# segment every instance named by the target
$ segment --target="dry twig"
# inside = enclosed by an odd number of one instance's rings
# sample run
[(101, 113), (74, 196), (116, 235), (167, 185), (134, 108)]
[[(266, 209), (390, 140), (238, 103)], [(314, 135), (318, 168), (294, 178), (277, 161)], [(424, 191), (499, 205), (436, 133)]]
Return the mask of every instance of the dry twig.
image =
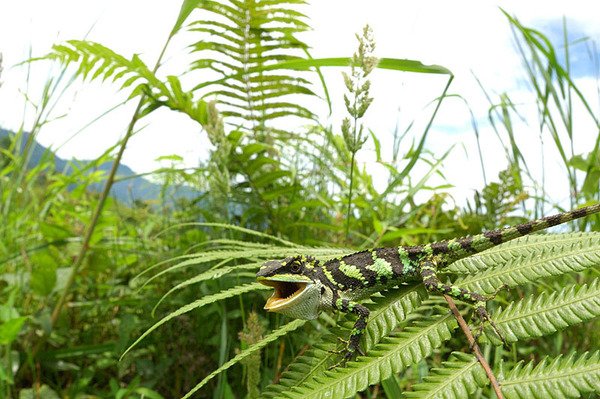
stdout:
[(484, 358), (476, 341), (472, 334), (470, 329), (466, 322), (458, 310), (452, 298), (447, 295), (443, 295), (448, 304), (458, 323), (466, 337), (473, 352), (479, 362), (482, 366), (487, 376), (498, 399), (504, 399), (504, 398), (497, 380), (485, 358)]

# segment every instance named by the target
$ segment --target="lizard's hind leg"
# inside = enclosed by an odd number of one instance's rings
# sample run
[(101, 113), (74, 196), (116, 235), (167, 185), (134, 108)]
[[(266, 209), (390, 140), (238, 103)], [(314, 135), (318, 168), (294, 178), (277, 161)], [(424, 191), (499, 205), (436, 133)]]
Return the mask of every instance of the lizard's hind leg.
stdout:
[(425, 260), (421, 265), (420, 272), (424, 285), (428, 291), (437, 293), (446, 294), (454, 298), (470, 303), (473, 307), (482, 324), (481, 324), (479, 333), (477, 336), (481, 334), (484, 322), (489, 322), (494, 331), (506, 346), (507, 344), (502, 334), (494, 322), (490, 317), (486, 309), (486, 302), (494, 297), (486, 297), (476, 292), (469, 291), (454, 285), (445, 284), (440, 281), (437, 275), (437, 266), (434, 260)]

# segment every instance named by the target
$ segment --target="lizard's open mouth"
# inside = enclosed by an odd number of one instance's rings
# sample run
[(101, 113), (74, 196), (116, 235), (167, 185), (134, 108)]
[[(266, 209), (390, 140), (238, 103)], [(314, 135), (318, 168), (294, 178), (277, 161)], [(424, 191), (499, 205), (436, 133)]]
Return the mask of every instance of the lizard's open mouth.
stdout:
[(295, 299), (299, 297), (307, 287), (309, 283), (300, 281), (296, 282), (266, 279), (264, 278), (259, 278), (258, 281), (264, 285), (274, 287), (275, 291), (265, 304), (264, 309), (271, 311), (275, 311), (290, 304)]

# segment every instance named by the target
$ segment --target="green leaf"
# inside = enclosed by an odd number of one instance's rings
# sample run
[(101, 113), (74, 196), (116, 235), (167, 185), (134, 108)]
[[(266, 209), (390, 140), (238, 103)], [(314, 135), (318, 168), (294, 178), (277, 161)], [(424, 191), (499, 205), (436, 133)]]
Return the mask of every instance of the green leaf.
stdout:
[(423, 299), (427, 298), (427, 292), (422, 284), (414, 285), (392, 289), (383, 293), (383, 297), (373, 297), (374, 304), (368, 306), (371, 312), (369, 316), (367, 327), (365, 334), (366, 350), (368, 350), (376, 344), (381, 338), (386, 336), (398, 326), (412, 312), (420, 306)]
[[(151, 277), (143, 284), (144, 286), (153, 280), (163, 275), (188, 266), (205, 264), (210, 262), (221, 261), (223, 265), (229, 261), (243, 259), (265, 259), (282, 258), (300, 253), (314, 256), (320, 259), (327, 257), (335, 257), (350, 252), (350, 251), (339, 248), (319, 248), (301, 247), (302, 249), (296, 247), (292, 248), (284, 247), (271, 247), (267, 248), (251, 249), (245, 248), (226, 251), (210, 251), (184, 257), (185, 260), (167, 268)], [(152, 266), (136, 277), (138, 277), (166, 262), (162, 262)]]
[(40, 230), (44, 237), (49, 241), (59, 240), (68, 238), (72, 236), (71, 232), (63, 227), (58, 225), (44, 222), (40, 222)]
[[(199, 6), (210, 16), (193, 22), (190, 29), (201, 38), (192, 47), (198, 58), (192, 65), (193, 70), (206, 70), (221, 77), (201, 83), (193, 88), (194, 92), (206, 88), (214, 88), (203, 92), (203, 98), (216, 98), (219, 102), (222, 116), (242, 119), (242, 129), (253, 131), (264, 131), (266, 121), (278, 118), (294, 116), (311, 120), (315, 118), (313, 113), (296, 102), (268, 101), (268, 99), (278, 99), (291, 94), (304, 94), (314, 98), (315, 94), (311, 91), (309, 80), (296, 74), (275, 73), (268, 71), (268, 65), (276, 62), (299, 59), (309, 47), (296, 37), (295, 34), (309, 29), (308, 24), (302, 20), (306, 17), (293, 6), (304, 2), (285, 3), (286, 7), (280, 7), (278, 2), (246, 2), (228, 1), (220, 2), (205, 0)], [(216, 52), (220, 56), (212, 58)]]
[[(0, 321), (7, 321), (11, 319), (19, 317), (20, 313), (14, 305), (17, 294), (17, 290), (13, 290), (9, 292), (9, 296), (4, 304), (0, 304)], [(6, 280), (10, 284), (16, 284), (14, 283), (20, 280), (14, 275), (10, 277), (12, 278)], [(3, 275), (3, 278), (7, 279), (7, 275)]]
[(598, 184), (600, 180), (600, 166), (592, 166), (585, 177), (583, 185), (581, 190), (591, 198), (598, 192)]
[(393, 375), (386, 379), (381, 381), (381, 385), (385, 393), (387, 398), (401, 398), (403, 391), (400, 385), (400, 379), (397, 375)]
[(184, 160), (182, 156), (175, 154), (171, 154), (173, 155), (166, 155), (160, 156), (155, 159), (155, 161), (171, 161), (177, 163), (181, 162)]
[(412, 227), (410, 228), (395, 228), (387, 232), (380, 238), (379, 242), (382, 243), (395, 240), (409, 236), (412, 236), (420, 234), (446, 234), (452, 231), (451, 229), (434, 229), (423, 227)]
[(115, 348), (115, 343), (103, 343), (101, 344), (94, 344), (78, 346), (73, 346), (51, 350), (47, 350), (40, 353), (40, 358), (44, 360), (49, 360), (54, 361), (61, 360), (65, 361), (76, 358), (88, 358), (93, 355), (101, 354), (109, 352), (114, 352)]
[(314, 379), (316, 375), (321, 375), (328, 370), (329, 365), (334, 364), (337, 356), (334, 352), (337, 343), (337, 336), (331, 334), (327, 334), (319, 339), (315, 345), (299, 357), (295, 359), (293, 363), (289, 365), (282, 375), (277, 384), (270, 384), (261, 394), (261, 398), (279, 398), (283, 396), (283, 392), (287, 392), (295, 386), (302, 384), (306, 381)]
[(35, 253), (31, 258), (31, 262), (34, 264), (31, 276), (30, 285), (31, 289), (37, 294), (41, 296), (47, 296), (52, 292), (56, 284), (57, 278), (56, 269), (57, 271), (57, 265), (55, 260), (48, 252), (44, 251), (44, 252)]
[(258, 178), (254, 179), (253, 182), (255, 186), (261, 188), (273, 183), (283, 177), (291, 176), (291, 172), (282, 170), (278, 170), (280, 171), (275, 171), (261, 174)]
[(458, 352), (454, 352), (448, 361), (443, 362), (443, 367), (439, 368), (433, 368), (430, 375), (424, 378), (424, 381), (413, 386), (413, 392), (405, 392), (405, 397), (410, 398), (433, 399), (443, 399), (466, 398), (475, 392), (477, 388), (486, 386), (489, 382), (482, 366), (474, 356)]
[[(332, 67), (349, 67), (352, 59), (345, 57), (338, 57), (336, 58), (304, 59), (299, 59), (279, 62), (269, 66), (262, 66), (242, 72), (237, 75), (231, 75), (221, 81), (217, 81), (212, 83), (223, 83), (226, 79), (230, 79), (240, 77), (244, 74), (249, 73), (267, 70), (283, 70), (287, 69), (308, 71), (313, 68)], [(381, 58), (376, 68), (391, 70), (420, 73), (452, 75), (451, 71), (444, 67), (437, 65), (425, 65), (419, 61), (413, 60), (390, 58)], [(208, 84), (204, 83), (194, 89), (198, 89)]]
[(182, 399), (190, 398), (194, 393), (205, 385), (209, 381), (216, 376), (242, 360), (248, 356), (272, 342), (304, 325), (307, 322), (304, 320), (295, 320), (288, 323), (271, 333), (258, 342), (245, 349), (233, 358), (228, 361), (216, 370), (212, 372), (184, 396)]
[(347, 363), (345, 367), (338, 367), (332, 370), (326, 370), (310, 379), (304, 381), (298, 385), (292, 385), (291, 389), (280, 392), (282, 397), (291, 398), (306, 398), (323, 399), (335, 397), (344, 398), (363, 390), (368, 386), (379, 382), (428, 356), (446, 340), (450, 338), (456, 323), (451, 313), (425, 321), (416, 323), (396, 335), (385, 338), (368, 352), (366, 356), (360, 356), (354, 361)]
[[(422, 299), (426, 298), (427, 294), (422, 284), (388, 290), (383, 293), (383, 297), (373, 297), (373, 303), (366, 304), (371, 311), (365, 334), (366, 345), (362, 346), (368, 353), (383, 338), (393, 330), (411, 313), (421, 304)], [(337, 361), (338, 355), (332, 352), (338, 342), (336, 337), (332, 333), (318, 339), (317, 344), (289, 366), (287, 371), (283, 374), (278, 385), (271, 385), (263, 393), (263, 397), (270, 398), (279, 397), (280, 393), (300, 384), (317, 378), (327, 371), (329, 366)], [(350, 321), (343, 323), (346, 328), (338, 329), (337, 333), (340, 337), (348, 335), (352, 328), (352, 323)]]
[(252, 155), (265, 151), (273, 147), (262, 143), (252, 143), (243, 147), (242, 150), (243, 155), (239, 157), (244, 161), (251, 157)]
[(59, 395), (47, 385), (44, 384), (39, 387), (24, 389), (19, 390), (19, 399), (60, 399)]
[[(557, 292), (545, 293), (522, 300), (510, 303), (508, 307), (492, 317), (496, 324), (503, 333), (504, 338), (509, 342), (551, 334), (564, 328), (584, 322), (600, 316), (600, 278), (596, 278), (588, 285), (570, 285)], [(488, 338), (498, 343), (499, 341), (495, 334), (486, 327), (485, 331)]]
[(22, 316), (24, 317), (18, 317), (7, 321), (0, 324), (0, 345), (10, 345), (17, 337), (25, 321), (28, 317)]
[(545, 398), (550, 399), (578, 398), (584, 394), (592, 392), (600, 393), (600, 350), (595, 352), (578, 355), (573, 351), (567, 357), (560, 356), (554, 359), (547, 357), (536, 365), (532, 362), (525, 365), (521, 362), (507, 373), (505, 377), (499, 379), (502, 391), (507, 399)]
[(504, 285), (511, 287), (535, 281), (543, 277), (554, 276), (572, 272), (581, 271), (600, 264), (600, 233), (589, 233), (574, 241), (571, 237), (547, 235), (552, 243), (546, 244), (539, 242), (525, 250), (511, 251), (509, 248), (521, 246), (523, 241), (518, 241), (514, 244), (506, 243), (504, 248), (508, 252), (498, 251), (489, 255), (485, 252), (477, 256), (466, 258), (456, 263), (462, 263), (463, 269), (472, 270), (482, 270), (475, 275), (467, 276), (456, 280), (455, 284), (466, 289), (484, 294), (492, 294)]
[(0, 363), (0, 382), (9, 384), (10, 385), (14, 384), (14, 380), (12, 374), (7, 371), (2, 363)]
[(261, 264), (257, 262), (247, 264), (227, 267), (221, 267), (212, 269), (184, 281), (172, 288), (162, 296), (153, 309), (152, 314), (154, 314), (155, 309), (171, 294), (185, 287), (205, 281), (219, 278), (226, 274), (237, 271), (248, 270), (255, 270), (259, 268)]
[(558, 252), (570, 250), (574, 244), (584, 241), (588, 242), (592, 246), (597, 246), (600, 242), (600, 233), (596, 232), (576, 232), (572, 233), (550, 234), (535, 234), (524, 236), (492, 248), (480, 253), (458, 261), (451, 264), (443, 271), (459, 274), (476, 274), (481, 271), (505, 264), (512, 259), (518, 257), (533, 253), (540, 253), (556, 251)]
[[(78, 69), (76, 73), (84, 79), (88, 77), (93, 80), (100, 79), (104, 80), (112, 78), (112, 82), (121, 81), (121, 90), (133, 87), (130, 91), (128, 99), (142, 95), (143, 101), (139, 116), (144, 116), (163, 106), (184, 113), (202, 125), (206, 125), (207, 107), (205, 102), (201, 100), (194, 101), (192, 93), (183, 91), (179, 79), (174, 76), (167, 77), (168, 85), (159, 79), (156, 75), (141, 59), (138, 55), (133, 55), (130, 60), (108, 48), (98, 43), (88, 41), (70, 40), (66, 44), (53, 46), (52, 52), (40, 59), (47, 59), (59, 61), (66, 66), (73, 64), (78, 65)], [(186, 18), (189, 9), (185, 8), (180, 15), (180, 18)]]
[(582, 155), (575, 155), (569, 160), (569, 164), (575, 168), (582, 171), (586, 172), (588, 169), (590, 165), (588, 164), (587, 160), (584, 159)]
[[(380, 58), (376, 68), (400, 71), (433, 74), (441, 74), (452, 75), (451, 71), (444, 67), (437, 65), (426, 65), (418, 61), (414, 60), (391, 58)], [(266, 70), (285, 69), (289, 69), (308, 70), (314, 67), (347, 67), (351, 65), (352, 59), (345, 57), (338, 57), (336, 58), (325, 58), (305, 60), (297, 60), (281, 62), (265, 68)]]
[(238, 232), (250, 235), (254, 237), (262, 238), (271, 241), (279, 243), (285, 246), (290, 247), (302, 248), (303, 246), (281, 238), (258, 231), (231, 224), (219, 223), (193, 222), (195, 223), (185, 223), (177, 225), (172, 226), (162, 232), (164, 233), (170, 230), (185, 227), (195, 226), (198, 227), (211, 227), (219, 229), (224, 229)]
[(260, 290), (271, 289), (271, 288), (258, 283), (249, 284), (233, 287), (205, 297), (183, 306), (164, 317), (148, 329), (127, 348), (120, 358), (121, 359), (148, 335), (156, 329), (170, 320), (176, 317), (186, 313), (192, 310), (197, 309), (212, 303), (248, 292)]

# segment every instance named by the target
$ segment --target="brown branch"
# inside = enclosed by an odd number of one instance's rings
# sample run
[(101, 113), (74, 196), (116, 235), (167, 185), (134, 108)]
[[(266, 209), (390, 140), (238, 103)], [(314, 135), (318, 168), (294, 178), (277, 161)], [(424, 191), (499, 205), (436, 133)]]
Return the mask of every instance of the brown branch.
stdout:
[(479, 347), (475, 339), (472, 334), (470, 329), (466, 322), (458, 310), (452, 298), (447, 295), (443, 295), (448, 304), (458, 323), (466, 337), (475, 356), (483, 368), (487, 376), (498, 399), (504, 399), (498, 382), (489, 365), (483, 356)]

